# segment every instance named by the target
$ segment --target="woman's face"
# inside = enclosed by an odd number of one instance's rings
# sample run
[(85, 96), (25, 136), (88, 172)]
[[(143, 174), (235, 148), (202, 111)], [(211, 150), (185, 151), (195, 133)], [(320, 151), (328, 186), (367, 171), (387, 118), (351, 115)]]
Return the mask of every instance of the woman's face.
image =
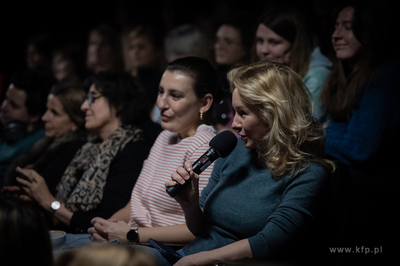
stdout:
[(354, 35), (352, 27), (352, 23), (354, 11), (354, 8), (349, 6), (341, 10), (336, 20), (335, 26), (335, 30), (332, 35), (332, 42), (338, 59), (346, 60), (353, 59), (358, 53), (361, 49), (361, 44)]
[(232, 126), (233, 129), (236, 130), (241, 139), (244, 143), (246, 148), (249, 149), (257, 148), (261, 145), (262, 139), (266, 133), (266, 127), (262, 121), (257, 111), (253, 107), (249, 106), (243, 102), (237, 90), (235, 89), (232, 94), (232, 105), (235, 110), (235, 114)]
[(56, 79), (60, 81), (66, 80), (74, 75), (74, 69), (72, 64), (70, 60), (65, 59), (61, 54), (55, 54), (53, 58), (52, 66), (52, 70)]
[[(120, 118), (116, 115), (117, 111), (115, 107), (110, 105), (108, 101), (94, 85), (92, 85), (88, 93), (88, 97), (81, 106), (81, 110), (86, 113), (85, 120), (85, 128), (89, 131), (98, 136), (104, 140), (106, 138), (120, 126), (121, 122)], [(90, 104), (89, 99), (93, 99)]]
[(57, 96), (52, 95), (54, 94), (49, 94), (47, 101), (47, 110), (41, 119), (45, 122), (45, 127), (46, 137), (54, 138), (58, 138), (62, 136), (69, 131), (74, 131), (79, 128), (73, 123), (68, 115), (65, 111), (62, 105)]
[(139, 67), (147, 67), (151, 66), (155, 63), (156, 59), (156, 52), (153, 45), (152, 44), (149, 39), (143, 36), (141, 36), (134, 38), (129, 44), (129, 57), (131, 65), (136, 68)]
[(256, 52), (259, 60), (271, 60), (288, 65), (289, 65), (290, 61), (291, 51), (291, 43), (287, 40), (276, 33), (266, 26), (264, 24), (260, 23), (257, 29), (256, 36)]
[(30, 44), (27, 48), (27, 58), (26, 56), (27, 67), (30, 69), (40, 66), (45, 64), (46, 60), (43, 54), (39, 53), (34, 45)]
[(239, 30), (232, 26), (227, 25), (223, 25), (219, 27), (219, 28), (216, 34), (216, 40), (214, 45), (215, 61), (220, 65), (232, 65), (238, 63), (246, 56), (247, 52), (241, 40), (241, 35)]
[(100, 65), (100, 66), (104, 65), (111, 64), (113, 59), (113, 53), (111, 45), (109, 45), (99, 33), (95, 31), (93, 31), (90, 35), (89, 39), (88, 52), (87, 51), (88, 57), (88, 62), (91, 66)]
[(189, 76), (177, 71), (172, 72), (167, 70), (164, 73), (160, 82), (159, 93), (157, 100), (157, 105), (160, 110), (163, 130), (164, 129), (180, 134), (181, 138), (185, 138), (194, 135), (198, 127), (201, 123), (200, 118), (200, 113), (202, 105), (202, 100), (197, 97), (193, 88), (193, 79)]

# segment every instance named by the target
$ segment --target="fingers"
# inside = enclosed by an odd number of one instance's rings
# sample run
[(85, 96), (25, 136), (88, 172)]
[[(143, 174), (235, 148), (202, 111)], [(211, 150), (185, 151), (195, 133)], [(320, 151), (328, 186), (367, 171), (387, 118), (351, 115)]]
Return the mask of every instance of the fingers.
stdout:
[(99, 223), (107, 221), (106, 220), (102, 218), (98, 217), (96, 217), (92, 219), (91, 222), (92, 225), (96, 223)]
[(17, 173), (21, 173), (23, 175), (31, 182), (35, 181), (34, 180), (33, 174), (33, 170), (29, 169), (25, 169), (20, 167), (16, 167), (16, 171)]
[(17, 182), (24, 186), (29, 187), (30, 187), (31, 184), (32, 183), (22, 178), (18, 177), (16, 177)]
[(107, 239), (106, 239), (99, 234), (97, 233), (93, 233), (91, 236), (91, 240), (97, 242), (107, 242)]
[(9, 192), (14, 193), (18, 193), (23, 192), (20, 190), (22, 190), (20, 186), (4, 186), (2, 190), (2, 192), (7, 192), (5, 193)]
[(184, 166), (188, 173), (189, 171), (189, 173), (193, 170), (192, 167), (192, 163), (191, 163), (188, 161), (187, 160), (184, 164)]
[(96, 231), (96, 232), (100, 232), (106, 234), (107, 234), (107, 230), (105, 226), (103, 224), (99, 223), (95, 223), (93, 227)]

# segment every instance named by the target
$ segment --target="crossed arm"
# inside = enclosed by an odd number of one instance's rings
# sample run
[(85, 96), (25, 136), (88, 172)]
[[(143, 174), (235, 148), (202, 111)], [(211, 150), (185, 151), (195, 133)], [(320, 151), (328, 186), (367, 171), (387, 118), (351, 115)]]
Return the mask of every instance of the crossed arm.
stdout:
[[(117, 212), (109, 219), (105, 219), (97, 217), (92, 220), (93, 227), (89, 228), (88, 231), (92, 236), (92, 241), (107, 241), (115, 239), (118, 239), (123, 242), (127, 241), (126, 236), (131, 227), (128, 223), (129, 222), (130, 208), (130, 201), (128, 204)], [(185, 224), (181, 224), (179, 225), (174, 225), (159, 227), (142, 227), (138, 228), (139, 238), (139, 243), (147, 243), (149, 238), (152, 238), (161, 242), (175, 244), (186, 244), (194, 239), (194, 235), (190, 232)]]

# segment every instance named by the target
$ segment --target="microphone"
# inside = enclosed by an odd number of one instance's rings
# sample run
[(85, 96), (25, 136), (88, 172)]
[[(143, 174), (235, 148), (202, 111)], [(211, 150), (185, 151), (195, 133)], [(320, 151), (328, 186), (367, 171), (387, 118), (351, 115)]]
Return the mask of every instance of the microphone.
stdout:
[[(235, 134), (229, 130), (225, 130), (214, 137), (210, 142), (210, 147), (196, 162), (192, 164), (192, 170), (198, 175), (204, 171), (210, 164), (220, 157), (224, 158), (228, 156), (232, 152), (235, 147), (237, 143), (237, 138)], [(166, 192), (172, 197), (174, 197), (178, 194), (187, 186), (191, 183), (191, 178), (182, 185), (177, 183), (175, 186), (170, 186), (166, 188)]]

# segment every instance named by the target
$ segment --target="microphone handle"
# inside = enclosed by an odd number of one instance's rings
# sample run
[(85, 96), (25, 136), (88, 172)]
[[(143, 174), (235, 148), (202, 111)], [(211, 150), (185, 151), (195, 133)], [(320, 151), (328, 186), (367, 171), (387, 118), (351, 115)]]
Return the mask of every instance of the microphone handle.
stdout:
[[(211, 146), (197, 161), (192, 164), (192, 171), (199, 175), (211, 164), (218, 158), (220, 157), (220, 153), (213, 148)], [(190, 178), (182, 185), (178, 183), (177, 182), (175, 186), (170, 186), (166, 188), (166, 192), (172, 197), (174, 197), (178, 194), (186, 187), (191, 183), (191, 179)]]

